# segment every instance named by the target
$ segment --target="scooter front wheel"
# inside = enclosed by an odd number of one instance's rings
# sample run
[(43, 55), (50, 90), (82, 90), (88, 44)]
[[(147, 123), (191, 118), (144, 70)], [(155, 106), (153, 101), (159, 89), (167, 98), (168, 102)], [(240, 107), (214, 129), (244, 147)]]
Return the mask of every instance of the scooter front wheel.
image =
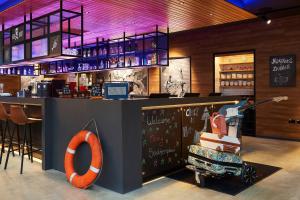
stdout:
[(195, 178), (196, 184), (200, 187), (205, 187), (205, 176), (204, 176), (199, 172), (195, 171)]
[(247, 185), (249, 185), (253, 184), (257, 176), (256, 175), (256, 171), (255, 167), (251, 166), (247, 164), (244, 164), (243, 167), (241, 177), (243, 183)]

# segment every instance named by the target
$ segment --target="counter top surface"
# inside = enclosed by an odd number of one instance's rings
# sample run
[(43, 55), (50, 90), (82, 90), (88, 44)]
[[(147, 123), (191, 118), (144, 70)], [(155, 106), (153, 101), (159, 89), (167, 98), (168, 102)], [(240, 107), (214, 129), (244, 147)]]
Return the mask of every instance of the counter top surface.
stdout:
[(235, 101), (241, 99), (241, 97), (235, 96), (215, 96), (211, 97), (200, 97), (178, 98), (138, 98), (134, 99), (112, 100), (86, 99), (76, 98), (28, 98), (6, 97), (0, 97), (0, 102), (9, 104), (10, 103), (16, 104), (31, 105), (38, 105), (43, 106), (49, 103), (56, 103), (63, 102), (76, 103), (73, 105), (81, 105), (81, 107), (88, 104), (95, 105), (119, 105), (124, 106), (129, 105), (138, 108), (164, 106), (175, 106), (173, 105), (182, 106), (180, 105), (188, 106), (192, 106), (192, 104), (203, 103), (214, 103), (231, 101)]

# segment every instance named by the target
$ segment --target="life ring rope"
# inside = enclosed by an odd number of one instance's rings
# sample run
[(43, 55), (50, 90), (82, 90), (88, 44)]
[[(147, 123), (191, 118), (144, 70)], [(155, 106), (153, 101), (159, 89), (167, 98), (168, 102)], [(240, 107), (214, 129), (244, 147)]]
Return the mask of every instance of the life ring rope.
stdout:
[[(65, 168), (67, 180), (74, 186), (80, 188), (85, 189), (95, 182), (101, 173), (102, 169), (103, 161), (103, 156), (102, 149), (99, 136), (97, 137), (93, 132), (85, 130), (82, 130), (76, 134), (71, 140), (67, 148), (65, 156)], [(88, 143), (91, 149), (92, 153), (92, 160), (89, 168), (87, 172), (83, 175), (79, 175), (75, 172), (74, 168), (73, 163), (74, 156), (79, 145), (80, 146), (84, 142)]]

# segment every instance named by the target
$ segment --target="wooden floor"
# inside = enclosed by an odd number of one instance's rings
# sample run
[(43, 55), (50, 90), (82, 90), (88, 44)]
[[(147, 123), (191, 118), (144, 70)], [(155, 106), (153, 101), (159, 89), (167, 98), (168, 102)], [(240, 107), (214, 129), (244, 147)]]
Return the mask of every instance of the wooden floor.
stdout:
[(180, 199), (193, 200), (210, 199), (231, 200), (229, 199), (282, 200), (300, 200), (300, 142), (294, 142), (275, 140), (245, 137), (243, 138), (244, 146), (244, 160), (281, 167), (283, 169), (269, 177), (259, 182), (250, 188), (235, 196), (228, 195), (207, 189), (201, 189), (195, 186), (170, 179), (164, 178), (146, 185), (142, 188), (125, 195), (115, 193), (100, 187), (94, 187), (88, 190), (81, 190), (74, 188), (67, 183), (63, 174), (53, 170), (47, 171), (42, 171), (40, 164), (36, 162), (32, 164), (26, 159), (23, 175), (19, 175), (20, 159), (17, 157), (11, 159), (7, 171), (3, 170), (3, 163), (0, 167), (0, 199), (4, 200), (94, 200), (99, 199), (103, 200), (126, 199), (147, 199), (151, 200), (162, 199), (170, 199), (175, 200)]

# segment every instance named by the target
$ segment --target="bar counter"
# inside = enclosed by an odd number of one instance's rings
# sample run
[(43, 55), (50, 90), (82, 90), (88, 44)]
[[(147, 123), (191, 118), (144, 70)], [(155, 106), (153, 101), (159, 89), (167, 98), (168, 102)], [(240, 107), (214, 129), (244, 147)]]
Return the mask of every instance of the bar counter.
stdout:
[[(103, 152), (103, 163), (102, 174), (95, 184), (120, 193), (125, 193), (141, 187), (143, 182), (142, 169), (142, 111), (169, 109), (180, 109), (184, 107), (190, 107), (206, 105), (234, 103), (238, 98), (236, 97), (211, 97), (189, 98), (151, 99), (115, 100), (66, 99), (62, 98), (43, 98), (39, 99), (31, 98), (0, 97), (0, 101), (9, 104), (17, 104), (38, 105), (42, 107), (42, 147), (43, 153), (42, 168), (45, 170), (54, 169), (64, 173), (64, 156), (69, 142), (74, 135), (90, 120), (95, 119), (98, 126)], [(91, 153), (88, 145), (84, 144), (77, 150), (75, 157), (75, 169), (79, 175), (85, 173), (89, 166), (91, 158)], [(91, 126), (90, 130), (95, 132), (95, 128)]]

